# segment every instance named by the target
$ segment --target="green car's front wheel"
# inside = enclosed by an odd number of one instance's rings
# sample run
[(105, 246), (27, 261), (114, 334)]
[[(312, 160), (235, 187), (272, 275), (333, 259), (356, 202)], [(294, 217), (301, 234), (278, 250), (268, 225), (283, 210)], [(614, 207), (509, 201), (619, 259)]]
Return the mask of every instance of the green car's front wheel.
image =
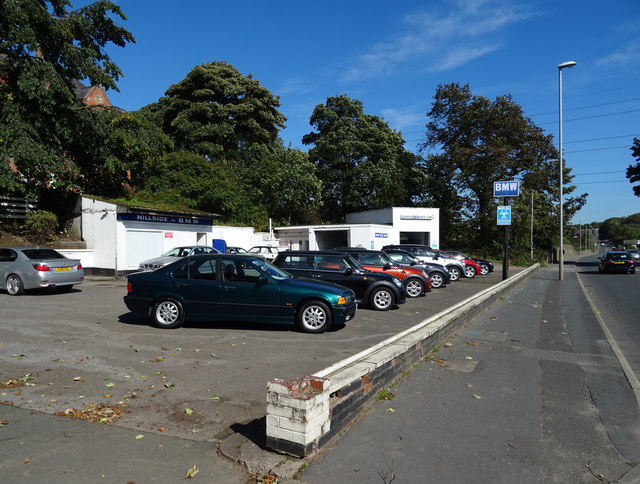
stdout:
[(318, 300), (304, 302), (298, 310), (296, 316), (296, 325), (299, 330), (308, 333), (321, 333), (329, 329), (332, 323), (332, 316), (331, 311), (326, 303)]

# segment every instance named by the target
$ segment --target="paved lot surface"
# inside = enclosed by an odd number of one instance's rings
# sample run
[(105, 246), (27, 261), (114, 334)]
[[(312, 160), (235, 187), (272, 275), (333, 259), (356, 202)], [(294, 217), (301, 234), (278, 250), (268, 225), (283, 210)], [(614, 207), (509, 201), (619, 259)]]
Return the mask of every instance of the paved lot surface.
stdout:
[(320, 335), (302, 334), (287, 326), (206, 323), (188, 324), (176, 330), (160, 330), (132, 317), (122, 302), (126, 289), (126, 280), (90, 279), (69, 294), (31, 293), (17, 298), (0, 292), (2, 312), (0, 324), (0, 380), (26, 378), (27, 386), (0, 389), (0, 402), (52, 414), (71, 413), (104, 405), (115, 407), (123, 415), (113, 421), (114, 425), (200, 441), (223, 438), (231, 432), (233, 424), (247, 424), (265, 416), (266, 383), (272, 378), (288, 378), (310, 374), (372, 345), (501, 280), (501, 270), (498, 266), (493, 274), (459, 281), (385, 313), (361, 308), (353, 321)]

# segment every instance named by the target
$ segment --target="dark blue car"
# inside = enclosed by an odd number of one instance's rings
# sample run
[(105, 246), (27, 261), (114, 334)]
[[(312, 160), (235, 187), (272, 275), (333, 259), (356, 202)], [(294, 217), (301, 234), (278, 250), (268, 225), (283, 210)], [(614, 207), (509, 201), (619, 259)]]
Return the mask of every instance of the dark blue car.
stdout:
[(318, 281), (294, 279), (287, 273), (256, 256), (220, 254), (186, 257), (155, 271), (134, 273), (128, 276), (128, 292), (124, 299), (127, 308), (134, 313), (150, 317), (153, 324), (161, 328), (175, 328), (181, 326), (185, 320), (197, 320), (250, 321), (272, 323), (293, 323), (299, 330), (309, 333), (320, 333), (330, 328), (333, 323), (342, 324), (354, 317), (357, 306), (353, 291), (335, 284)]

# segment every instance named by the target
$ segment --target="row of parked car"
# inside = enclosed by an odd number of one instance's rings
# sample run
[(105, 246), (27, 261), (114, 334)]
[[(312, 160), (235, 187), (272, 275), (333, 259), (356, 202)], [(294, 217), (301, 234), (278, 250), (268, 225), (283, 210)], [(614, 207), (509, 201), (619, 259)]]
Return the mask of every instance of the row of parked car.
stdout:
[[(345, 247), (330, 251), (292, 251), (276, 252), (272, 264), (261, 254), (238, 251), (224, 254), (208, 246), (176, 247), (161, 257), (140, 263), (140, 271), (128, 276), (125, 304), (133, 312), (150, 318), (155, 325), (162, 328), (177, 328), (187, 320), (231, 320), (273, 322), (293, 322), (304, 332), (317, 333), (325, 331), (334, 323), (341, 324), (353, 318), (359, 305), (382, 311), (388, 310), (410, 298), (420, 297), (461, 278), (492, 271), (494, 265), (489, 261), (472, 259), (461, 253), (435, 251), (427, 246), (386, 246), (382, 251)], [(53, 249), (37, 247), (0, 247), (0, 277), (9, 295), (19, 295), (30, 289), (46, 288), (65, 293), (84, 281), (84, 270), (79, 260), (69, 259)]]
[(231, 320), (269, 322), (293, 322), (302, 331), (312, 333), (325, 332), (333, 323), (341, 324), (353, 318), (359, 305), (383, 312), (405, 302), (407, 298), (419, 297), (435, 288), (441, 288), (461, 277), (473, 277), (493, 270), (493, 263), (485, 260), (473, 260), (462, 254), (437, 253), (427, 246), (387, 246), (381, 251), (344, 247), (329, 251), (289, 250), (278, 252), (272, 264), (257, 255), (241, 253), (190, 255), (152, 271), (147, 270), (128, 275), (128, 293), (123, 300), (131, 312), (150, 317), (153, 324), (162, 328), (180, 327), (187, 320)]

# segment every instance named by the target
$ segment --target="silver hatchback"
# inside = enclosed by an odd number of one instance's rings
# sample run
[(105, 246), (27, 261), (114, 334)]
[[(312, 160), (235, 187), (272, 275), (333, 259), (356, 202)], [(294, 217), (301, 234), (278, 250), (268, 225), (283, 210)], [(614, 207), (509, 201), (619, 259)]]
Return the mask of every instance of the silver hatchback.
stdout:
[(38, 247), (0, 247), (0, 280), (9, 295), (22, 295), (26, 290), (42, 288), (53, 288), (60, 292), (69, 292), (74, 285), (81, 284), (84, 279), (84, 270), (79, 260), (68, 258), (53, 249)]

